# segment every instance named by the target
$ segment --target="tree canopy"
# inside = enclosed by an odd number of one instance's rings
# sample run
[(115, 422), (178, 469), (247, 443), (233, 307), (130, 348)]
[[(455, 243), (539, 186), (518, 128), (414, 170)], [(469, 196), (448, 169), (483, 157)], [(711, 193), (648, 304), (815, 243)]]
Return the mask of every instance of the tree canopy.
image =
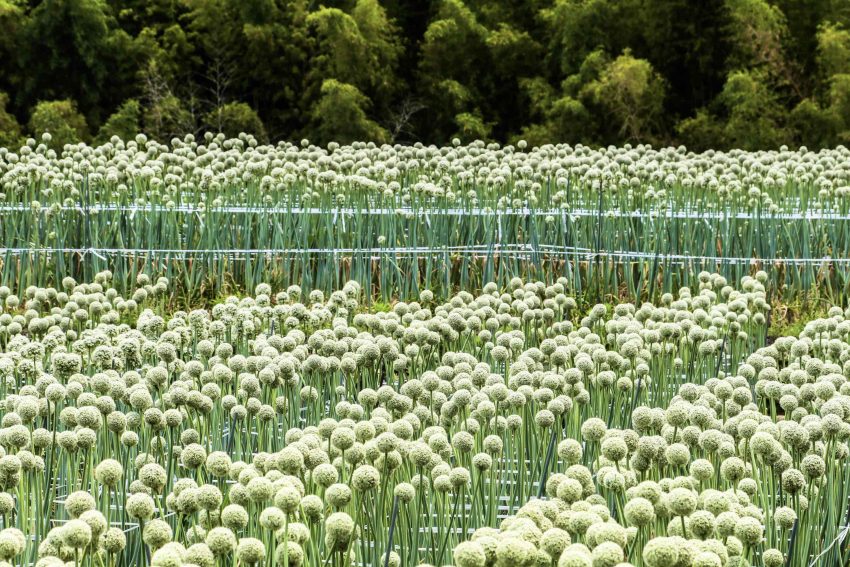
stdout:
[(779, 145), (821, 147), (845, 143), (850, 135), (850, 9), (845, 3), (828, 0), (519, 0), (500, 2), (477, 0), (185, 0), (0, 0), (0, 144), (13, 145), (49, 129), (54, 147), (77, 140), (101, 142), (142, 132), (163, 139), (215, 130), (234, 135), (244, 131), (263, 141), (306, 138), (318, 142), (364, 140), (383, 142), (444, 144), (455, 138), (513, 142), (521, 138), (535, 144), (562, 142), (602, 145), (628, 143), (685, 144), (694, 149), (773, 148)]

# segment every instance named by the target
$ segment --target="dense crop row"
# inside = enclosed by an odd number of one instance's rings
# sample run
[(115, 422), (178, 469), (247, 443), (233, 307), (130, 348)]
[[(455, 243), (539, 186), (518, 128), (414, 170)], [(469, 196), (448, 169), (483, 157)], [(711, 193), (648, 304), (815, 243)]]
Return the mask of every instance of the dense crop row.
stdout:
[(733, 281), (762, 268), (770, 275), (768, 294), (793, 299), (807, 293), (838, 302), (845, 297), (850, 259), (850, 172), (847, 150), (689, 153), (681, 149), (653, 149), (647, 146), (599, 149), (568, 145), (533, 148), (476, 144), (454, 147), (354, 146), (259, 145), (251, 138), (229, 140), (210, 136), (202, 140), (173, 140), (169, 147), (140, 137), (132, 141), (117, 140), (99, 147), (70, 146), (60, 155), (35, 142), (18, 152), (0, 151), (0, 255), (2, 283), (43, 286), (54, 285), (70, 274), (89, 281), (99, 270), (110, 269), (120, 290), (128, 292), (137, 272), (165, 274), (187, 301), (222, 290), (251, 290), (260, 282), (332, 292), (349, 280), (359, 281), (369, 296), (414, 298), (425, 288), (442, 297), (492, 281), (504, 287), (514, 276), (551, 283), (564, 276), (569, 293), (592, 302), (619, 297), (658, 297), (683, 285), (696, 285), (695, 274), (703, 270), (716, 271)]
[(113, 286), (112, 273), (100, 273), (90, 285), (64, 279), (58, 289), (30, 287), (16, 295), (0, 287), (0, 414), (0, 518), (0, 560), (50, 565), (271, 566), (405, 565), (612, 567), (838, 565), (847, 561), (846, 541), (840, 537), (848, 513), (850, 412), (848, 376), (850, 321), (838, 307), (799, 335), (765, 346), (767, 275), (744, 279), (737, 291), (718, 275), (700, 274), (696, 287), (661, 296), (657, 304), (598, 306), (581, 313), (562, 280), (549, 284), (513, 279), (503, 290), (490, 283), (478, 295), (463, 291), (442, 302), (425, 290), (416, 301), (396, 303), (388, 313), (363, 308), (364, 291), (352, 281), (330, 295), (258, 284), (253, 297), (229, 298), (207, 310), (170, 312), (164, 304), (170, 282), (139, 276), (136, 289), (124, 297)]

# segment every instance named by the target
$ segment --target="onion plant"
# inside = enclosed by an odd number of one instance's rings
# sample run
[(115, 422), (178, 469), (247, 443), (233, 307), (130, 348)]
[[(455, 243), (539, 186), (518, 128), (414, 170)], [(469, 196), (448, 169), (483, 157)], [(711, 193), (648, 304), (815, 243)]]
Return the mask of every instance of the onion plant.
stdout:
[(64, 277), (60, 287), (0, 288), (0, 521), (0, 560), (39, 565), (345, 566), (354, 565), (569, 565), (630, 563), (638, 567), (674, 564), (685, 554), (696, 565), (836, 565), (849, 559), (843, 533), (848, 511), (848, 385), (843, 366), (849, 355), (850, 320), (839, 307), (795, 337), (766, 345), (768, 274), (742, 278), (736, 289), (720, 274), (697, 273), (694, 286), (661, 296), (657, 303), (580, 306), (569, 293), (569, 280), (489, 283), (476, 294), (464, 290), (444, 300), (425, 289), (415, 301), (394, 303), (388, 312), (367, 307), (365, 289), (352, 280), (331, 293), (258, 283), (251, 297), (226, 297), (210, 307), (175, 312), (165, 300), (172, 282), (139, 274), (129, 292), (119, 290), (112, 272), (98, 272), (88, 284)]
[(477, 143), (456, 147), (292, 144), (260, 145), (253, 138), (189, 137), (164, 145), (140, 136), (133, 140), (115, 139), (101, 146), (69, 145), (59, 154), (33, 139), (21, 149), (0, 149), (0, 283), (56, 287), (67, 274), (87, 282), (100, 270), (112, 270), (116, 287), (126, 294), (140, 271), (165, 276), (183, 306), (231, 292), (249, 293), (259, 282), (332, 292), (351, 280), (359, 281), (369, 297), (387, 301), (393, 298), (415, 299), (426, 288), (444, 299), (460, 289), (478, 289), (491, 280), (504, 288), (514, 276), (552, 283), (562, 276), (583, 306), (635, 297), (657, 301), (663, 293), (694, 285), (699, 271), (717, 272), (733, 282), (764, 269), (770, 297), (844, 302), (850, 256), (847, 150), (697, 153), (645, 146), (599, 149), (565, 145), (530, 148)]

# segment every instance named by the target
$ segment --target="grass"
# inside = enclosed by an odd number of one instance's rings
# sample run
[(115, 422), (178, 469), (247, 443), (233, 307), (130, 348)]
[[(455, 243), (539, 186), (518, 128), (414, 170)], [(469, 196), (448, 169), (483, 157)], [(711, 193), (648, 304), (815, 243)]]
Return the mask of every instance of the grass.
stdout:
[(830, 305), (823, 301), (802, 301), (798, 300), (788, 303), (775, 303), (772, 308), (768, 330), (768, 340), (780, 337), (799, 336), (809, 321), (826, 318)]

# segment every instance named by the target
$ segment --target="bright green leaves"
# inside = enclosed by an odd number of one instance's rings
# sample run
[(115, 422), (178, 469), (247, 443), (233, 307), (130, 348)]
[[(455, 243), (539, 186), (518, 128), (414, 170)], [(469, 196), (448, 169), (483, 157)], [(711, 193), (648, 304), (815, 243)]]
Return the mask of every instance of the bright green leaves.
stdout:
[(325, 143), (332, 141), (344, 143), (360, 140), (368, 140), (385, 143), (389, 137), (387, 131), (367, 116), (369, 99), (353, 85), (340, 82), (334, 79), (327, 79), (322, 83), (320, 96), (311, 114), (315, 140)]
[(45, 101), (37, 104), (30, 118), (29, 126), (30, 132), (49, 132), (51, 136), (50, 146), (56, 149), (60, 149), (66, 144), (75, 143), (88, 138), (88, 127), (84, 116), (78, 112), (75, 102), (68, 100), (59, 100), (57, 101)]

